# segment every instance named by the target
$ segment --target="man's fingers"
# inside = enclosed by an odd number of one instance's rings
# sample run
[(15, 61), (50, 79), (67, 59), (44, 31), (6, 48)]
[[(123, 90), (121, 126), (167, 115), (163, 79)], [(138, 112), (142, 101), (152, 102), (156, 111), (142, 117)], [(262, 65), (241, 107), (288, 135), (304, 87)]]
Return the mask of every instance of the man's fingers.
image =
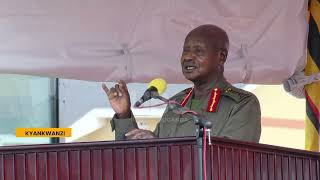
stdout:
[(124, 135), (126, 136), (130, 136), (135, 134), (141, 130), (139, 129), (135, 129), (133, 130), (132, 130), (129, 132)]
[(141, 139), (154, 138), (154, 136), (152, 132), (147, 130), (139, 129), (135, 129), (131, 131), (124, 135), (129, 139)]
[(104, 82), (103, 84), (102, 82), (102, 87), (106, 94), (109, 95), (109, 89)]
[(145, 139), (154, 138), (153, 132), (152, 134), (150, 131), (144, 130), (142, 131), (141, 131), (135, 134), (130, 138), (133, 139)]
[(118, 96), (120, 96), (121, 97), (123, 93), (119, 86), (119, 84), (116, 84), (115, 87), (115, 89), (118, 94)]
[(122, 91), (127, 93), (128, 91), (128, 89), (125, 82), (122, 80), (121, 79), (118, 83), (120, 88)]
[(117, 96), (118, 96), (118, 94), (115, 88), (113, 86), (109, 91), (109, 96), (108, 94), (109, 98), (113, 98)]
[(113, 87), (109, 89), (104, 82), (103, 84), (102, 82), (102, 87), (105, 92), (107, 95), (112, 97), (119, 96), (121, 97), (124, 93), (128, 92), (125, 82), (122, 80), (120, 80), (118, 84), (117, 84)]
[(130, 138), (133, 139), (143, 139), (147, 138), (147, 136), (145, 132), (143, 131), (139, 131), (139, 132), (135, 134)]

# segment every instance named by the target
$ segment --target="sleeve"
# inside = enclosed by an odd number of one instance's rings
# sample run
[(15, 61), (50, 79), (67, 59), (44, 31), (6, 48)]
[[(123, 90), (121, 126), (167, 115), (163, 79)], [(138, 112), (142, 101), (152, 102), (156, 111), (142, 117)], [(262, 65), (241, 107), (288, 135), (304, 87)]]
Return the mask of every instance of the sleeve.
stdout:
[(112, 131), (115, 131), (115, 140), (124, 140), (125, 138), (125, 134), (130, 131), (134, 129), (138, 128), (134, 115), (133, 115), (131, 111), (131, 116), (130, 118), (122, 119), (117, 119), (119, 118), (115, 114), (110, 122), (112, 129)]
[(155, 130), (153, 132), (157, 138), (158, 136), (159, 138), (160, 124), (159, 122), (156, 126)]
[[(117, 119), (119, 118), (115, 114), (110, 122), (112, 130), (113, 131), (115, 131), (115, 140), (124, 140), (125, 138), (125, 134), (129, 132), (134, 129), (138, 128), (134, 115), (133, 115), (131, 111), (131, 116), (130, 118), (122, 119)], [(156, 126), (155, 130), (153, 132), (157, 138), (158, 136), (159, 138), (160, 128), (160, 124), (159, 122)], [(164, 113), (164, 114), (166, 113), (168, 108), (167, 108)], [(163, 116), (162, 117), (160, 121), (162, 120)]]
[[(125, 134), (130, 131), (136, 128), (138, 128), (135, 118), (132, 112), (131, 113), (131, 117), (126, 119), (117, 119), (119, 118), (115, 114), (110, 122), (112, 129), (112, 131), (115, 131), (115, 140), (124, 140), (125, 138)], [(169, 109), (167, 105), (166, 109), (163, 114), (160, 121), (156, 126), (155, 130), (153, 132), (157, 138), (158, 137), (160, 136), (160, 122), (163, 121), (164, 118), (168, 116), (170, 117)], [(177, 98), (175, 97), (179, 95), (180, 94), (176, 95), (169, 99)]]
[(160, 120), (157, 124), (155, 130), (152, 132), (154, 133), (156, 137), (160, 137), (160, 124), (164, 119), (167, 115), (169, 111), (169, 110), (168, 106), (167, 106)]
[(220, 136), (228, 138), (233, 139), (252, 142), (259, 142), (261, 133), (261, 116), (260, 105), (258, 100), (254, 95), (243, 100), (239, 103), (235, 105), (231, 112), (229, 119), (221, 133)]

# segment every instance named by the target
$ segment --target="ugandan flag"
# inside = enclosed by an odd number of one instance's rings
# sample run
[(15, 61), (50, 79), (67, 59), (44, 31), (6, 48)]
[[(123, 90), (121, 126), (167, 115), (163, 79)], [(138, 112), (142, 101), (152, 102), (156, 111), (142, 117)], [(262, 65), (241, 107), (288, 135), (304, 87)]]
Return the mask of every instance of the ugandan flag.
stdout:
[[(320, 82), (316, 82), (305, 86), (306, 94), (306, 109), (305, 132), (305, 149), (313, 151), (319, 151), (319, 147), (320, 117), (319, 113), (320, 107)], [(320, 11), (320, 0), (309, 0), (309, 30), (307, 46), (307, 63), (305, 69), (305, 75), (309, 76), (313, 74), (316, 74), (320, 72)]]

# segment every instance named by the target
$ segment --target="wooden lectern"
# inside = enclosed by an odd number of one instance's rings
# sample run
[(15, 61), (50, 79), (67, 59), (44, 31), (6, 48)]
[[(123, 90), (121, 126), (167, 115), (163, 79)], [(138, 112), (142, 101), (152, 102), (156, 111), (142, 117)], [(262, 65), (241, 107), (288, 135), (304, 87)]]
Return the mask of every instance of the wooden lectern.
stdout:
[[(197, 180), (197, 154), (196, 139), (193, 137), (180, 138), (131, 141), (117, 141), (61, 144), (0, 147), (0, 180)], [(316, 153), (273, 146), (241, 142), (237, 141), (217, 138), (212, 138), (213, 145), (207, 147), (207, 157), (206, 161), (207, 179), (222, 180), (320, 180), (320, 153)]]

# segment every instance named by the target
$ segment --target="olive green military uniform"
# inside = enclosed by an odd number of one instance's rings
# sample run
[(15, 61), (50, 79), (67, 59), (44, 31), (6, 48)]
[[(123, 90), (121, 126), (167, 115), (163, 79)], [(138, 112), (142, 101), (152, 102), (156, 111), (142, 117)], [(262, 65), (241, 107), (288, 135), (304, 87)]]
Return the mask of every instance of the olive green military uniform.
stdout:
[[(219, 88), (221, 93), (219, 100), (215, 108), (216, 108), (214, 112), (209, 112), (207, 109), (211, 96), (211, 90), (208, 90), (208, 95), (201, 97), (198, 99), (193, 98), (193, 92), (190, 93), (190, 97), (186, 102), (185, 107), (189, 108), (199, 114), (204, 118), (212, 122), (213, 125), (211, 131), (212, 136), (224, 137), (232, 139), (254, 142), (259, 142), (261, 131), (261, 117), (260, 106), (257, 98), (251, 93), (234, 87), (224, 80), (222, 80), (216, 84), (212, 84), (210, 88), (212, 89)], [(195, 136), (196, 127), (190, 115), (185, 114), (181, 115), (177, 114), (174, 110), (170, 110), (167, 108), (162, 117), (161, 120), (157, 125), (154, 131), (155, 135), (161, 138), (184, 136)], [(124, 139), (126, 133), (133, 129), (138, 127), (133, 114), (129, 119), (118, 119), (115, 115), (111, 122), (112, 129), (115, 130), (116, 136), (116, 140)], [(180, 103), (185, 99), (191, 89), (191, 87), (177, 94), (170, 99)]]

